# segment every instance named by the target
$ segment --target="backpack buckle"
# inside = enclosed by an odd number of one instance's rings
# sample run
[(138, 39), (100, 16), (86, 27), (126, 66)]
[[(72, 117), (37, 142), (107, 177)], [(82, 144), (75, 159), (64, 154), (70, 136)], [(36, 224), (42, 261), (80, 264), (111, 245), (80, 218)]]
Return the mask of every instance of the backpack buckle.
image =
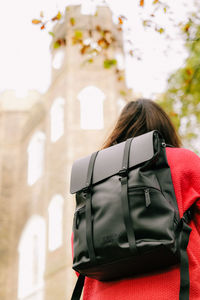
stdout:
[(92, 187), (90, 185), (85, 187), (81, 190), (85, 193), (91, 193), (92, 189)]
[(192, 219), (192, 213), (191, 209), (188, 209), (183, 215), (183, 217), (184, 221), (188, 224)]
[(119, 171), (119, 176), (124, 177), (126, 177), (128, 174), (128, 169), (126, 169), (125, 167)]

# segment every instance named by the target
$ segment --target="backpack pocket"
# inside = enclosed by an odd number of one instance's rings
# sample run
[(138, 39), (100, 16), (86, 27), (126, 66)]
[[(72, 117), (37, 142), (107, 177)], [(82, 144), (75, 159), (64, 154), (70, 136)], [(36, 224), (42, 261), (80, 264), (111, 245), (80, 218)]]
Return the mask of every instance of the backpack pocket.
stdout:
[(151, 243), (159, 243), (173, 248), (175, 239), (174, 233), (174, 229), (175, 217), (174, 209), (169, 201), (165, 198), (163, 194), (160, 190), (153, 187), (133, 187), (129, 189), (129, 205), (131, 218), (136, 240), (137, 247), (139, 247), (142, 252), (146, 250), (150, 247), (152, 247)]

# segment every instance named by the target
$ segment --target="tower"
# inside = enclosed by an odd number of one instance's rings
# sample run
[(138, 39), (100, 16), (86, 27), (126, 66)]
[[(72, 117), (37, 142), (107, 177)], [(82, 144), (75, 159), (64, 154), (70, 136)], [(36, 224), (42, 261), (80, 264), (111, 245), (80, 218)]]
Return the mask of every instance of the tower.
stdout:
[[(0, 134), (1, 150), (0, 165), (1, 185), (0, 216), (2, 227), (0, 233), (3, 243), (0, 247), (2, 255), (0, 277), (1, 281), (0, 290), (1, 298), (5, 300), (15, 299), (20, 300), (60, 300), (69, 299), (73, 288), (75, 276), (71, 268), (72, 259), (71, 248), (71, 235), (72, 221), (75, 204), (73, 198), (69, 192), (70, 173), (73, 161), (100, 148), (106, 136), (111, 129), (119, 113), (123, 100), (118, 101), (127, 91), (121, 67), (117, 65), (117, 58), (123, 59), (123, 50), (122, 33), (112, 21), (112, 14), (109, 8), (105, 6), (99, 6), (93, 15), (82, 14), (80, 6), (68, 6), (66, 10), (64, 21), (53, 28), (54, 36), (52, 44), (52, 82), (46, 94), (42, 96), (31, 91), (25, 99), (16, 99), (13, 92), (7, 92), (0, 98), (0, 121), (1, 125)], [(106, 46), (106, 41), (111, 44)], [(60, 47), (58, 41), (62, 41)]]

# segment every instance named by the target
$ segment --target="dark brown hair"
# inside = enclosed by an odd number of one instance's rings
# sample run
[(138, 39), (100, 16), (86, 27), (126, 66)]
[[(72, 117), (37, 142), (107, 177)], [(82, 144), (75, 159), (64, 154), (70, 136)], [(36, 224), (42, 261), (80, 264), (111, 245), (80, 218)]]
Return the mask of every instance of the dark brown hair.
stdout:
[(179, 137), (169, 117), (165, 112), (158, 104), (153, 101), (149, 99), (138, 99), (134, 101), (131, 101), (125, 106), (120, 115), (118, 119), (114, 129), (103, 145), (103, 148), (106, 148), (115, 144), (123, 141), (131, 137), (137, 136), (153, 130), (157, 130), (161, 133), (167, 144), (170, 144), (176, 147), (181, 147), (181, 142)]

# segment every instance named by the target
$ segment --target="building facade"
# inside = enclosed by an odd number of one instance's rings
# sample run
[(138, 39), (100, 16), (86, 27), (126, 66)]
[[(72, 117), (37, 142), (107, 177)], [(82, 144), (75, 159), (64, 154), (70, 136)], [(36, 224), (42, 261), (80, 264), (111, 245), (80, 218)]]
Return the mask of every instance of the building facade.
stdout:
[[(71, 246), (71, 235), (72, 221), (75, 205), (74, 197), (69, 193), (69, 188), (71, 167), (74, 160), (89, 154), (102, 146), (104, 140), (110, 131), (125, 101), (121, 98), (126, 94), (127, 89), (124, 79), (119, 77), (123, 72), (123, 67), (115, 67), (115, 60), (123, 60), (124, 56), (122, 36), (121, 32), (113, 22), (110, 8), (100, 5), (92, 15), (83, 14), (80, 6), (71, 6), (66, 9), (66, 15), (64, 20), (61, 24), (57, 24), (54, 29), (54, 43), (56, 38), (65, 39), (65, 45), (52, 50), (52, 82), (45, 95), (40, 95), (32, 90), (27, 97), (22, 99), (16, 98), (15, 93), (11, 91), (5, 92), (0, 98), (0, 176), (1, 180), (0, 217), (0, 300), (63, 300), (70, 299), (75, 280), (75, 276), (71, 268), (72, 261)], [(110, 33), (115, 39), (111, 46), (105, 49), (106, 57), (100, 54), (91, 59), (91, 52), (83, 56), (83, 46), (88, 44), (87, 39), (98, 35)], [(92, 54), (101, 47), (101, 43), (94, 43)], [(112, 61), (114, 66), (108, 68), (105, 64), (105, 59)], [(82, 42), (73, 42), (81, 36)]]

